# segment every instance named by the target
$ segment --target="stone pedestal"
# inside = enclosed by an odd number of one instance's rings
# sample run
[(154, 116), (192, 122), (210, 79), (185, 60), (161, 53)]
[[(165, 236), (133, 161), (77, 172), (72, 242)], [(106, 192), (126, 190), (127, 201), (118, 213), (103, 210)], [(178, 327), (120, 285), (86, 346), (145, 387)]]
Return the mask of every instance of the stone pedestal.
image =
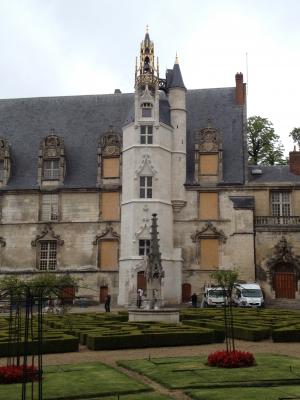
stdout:
[(137, 309), (129, 310), (129, 322), (143, 321), (147, 322), (150, 321), (161, 322), (172, 323), (176, 324), (179, 323), (179, 310), (177, 309), (168, 308), (165, 308), (161, 309)]

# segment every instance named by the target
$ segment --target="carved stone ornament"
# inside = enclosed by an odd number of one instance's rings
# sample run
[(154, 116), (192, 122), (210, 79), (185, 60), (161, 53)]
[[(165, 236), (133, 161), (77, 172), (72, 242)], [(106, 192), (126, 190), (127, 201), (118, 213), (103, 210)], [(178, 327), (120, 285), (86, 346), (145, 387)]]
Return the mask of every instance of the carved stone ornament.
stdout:
[(54, 240), (56, 241), (58, 245), (62, 246), (64, 243), (65, 242), (61, 239), (60, 235), (55, 234), (51, 225), (52, 224), (46, 224), (44, 227), (44, 228), (40, 235), (37, 235), (35, 239), (31, 242), (32, 247), (36, 247), (38, 242), (42, 240)]
[(11, 166), (11, 162), (9, 145), (8, 141), (4, 138), (0, 136), (0, 155), (1, 167), (0, 186), (5, 185), (7, 184), (10, 177)]
[[(135, 173), (135, 178), (133, 179), (137, 180), (139, 176), (154, 176), (158, 173), (157, 172), (153, 165), (149, 154), (145, 154), (142, 156), (142, 160), (139, 166), (136, 170)], [(158, 178), (156, 177), (155, 179), (157, 180)]]
[(122, 144), (120, 135), (114, 132), (112, 128), (111, 129), (107, 134), (106, 134), (100, 138), (98, 146), (98, 154), (102, 154), (102, 156), (119, 156), (121, 152)]
[(97, 245), (100, 239), (101, 240), (103, 239), (108, 240), (106, 239), (118, 240), (120, 239), (120, 235), (116, 232), (114, 231), (112, 226), (111, 225), (107, 225), (105, 229), (99, 234), (95, 236), (95, 240), (93, 241), (93, 245)]
[(209, 221), (205, 225), (201, 230), (196, 230), (196, 232), (190, 236), (194, 243), (204, 238), (217, 238), (224, 243), (227, 241), (227, 238), (222, 230), (218, 230), (212, 223), (213, 222)]
[(0, 245), (1, 247), (5, 247), (6, 246), (6, 242), (4, 238), (2, 237), (0, 237)]
[(3, 138), (0, 138), (0, 157), (2, 160), (8, 157), (9, 157), (9, 145), (7, 140)]
[(215, 152), (219, 150), (219, 138), (218, 131), (210, 126), (206, 127), (207, 128), (202, 129), (196, 133), (196, 139), (199, 144), (199, 151), (206, 152)]
[(59, 158), (64, 155), (64, 139), (56, 135), (54, 129), (51, 129), (50, 135), (44, 138), (41, 146), (42, 148), (42, 154), (43, 158)]
[(288, 264), (295, 270), (297, 276), (300, 276), (300, 257), (293, 254), (292, 246), (288, 244), (287, 239), (283, 236), (280, 240), (275, 246), (274, 251), (274, 255), (268, 260), (266, 264), (268, 268), (271, 273), (275, 272), (277, 265)]

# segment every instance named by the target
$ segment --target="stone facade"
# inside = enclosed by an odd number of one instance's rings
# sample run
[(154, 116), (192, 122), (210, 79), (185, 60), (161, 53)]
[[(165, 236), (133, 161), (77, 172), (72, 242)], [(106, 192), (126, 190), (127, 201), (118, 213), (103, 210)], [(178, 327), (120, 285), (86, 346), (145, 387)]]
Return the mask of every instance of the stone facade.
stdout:
[(212, 284), (211, 273), (219, 268), (240, 270), (240, 280), (260, 282), (267, 297), (299, 298), (300, 254), (300, 200), (299, 151), (291, 152), (291, 170), (286, 166), (263, 167), (247, 166), (245, 85), (241, 73), (237, 74), (235, 88), (187, 90), (184, 85), (178, 62), (161, 79), (154, 55), (154, 45), (147, 33), (141, 45), (140, 60), (136, 70), (134, 95), (117, 93), (111, 95), (32, 99), (0, 100), (0, 205), (1, 211), (0, 234), (0, 275), (18, 274), (25, 279), (33, 275), (48, 272), (60, 274), (70, 273), (80, 279), (78, 295), (91, 296), (101, 303), (109, 291), (113, 302), (126, 305), (135, 303), (137, 288), (147, 289), (145, 277), (145, 257), (149, 249), (151, 214), (157, 214), (162, 266), (165, 274), (162, 283), (162, 299), (166, 305), (189, 301), (192, 292), (201, 294), (206, 286)]

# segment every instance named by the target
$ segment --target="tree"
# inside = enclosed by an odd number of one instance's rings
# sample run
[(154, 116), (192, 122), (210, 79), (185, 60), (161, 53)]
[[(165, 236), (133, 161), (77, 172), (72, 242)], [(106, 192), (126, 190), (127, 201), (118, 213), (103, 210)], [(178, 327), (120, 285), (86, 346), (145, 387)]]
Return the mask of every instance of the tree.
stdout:
[(249, 159), (249, 163), (256, 165), (273, 165), (277, 164), (282, 165), (286, 165), (286, 160), (284, 157), (284, 148), (280, 140), (279, 135), (276, 134), (274, 130), (273, 125), (268, 119), (257, 116), (248, 117), (247, 128), (247, 136)]
[(230, 270), (221, 270), (221, 269), (212, 273), (211, 277), (217, 281), (218, 286), (222, 287), (223, 291), (224, 303), (224, 323), (225, 333), (226, 351), (228, 352), (235, 351), (234, 333), (233, 314), (232, 310), (233, 300), (232, 296), (233, 294), (234, 285), (238, 278), (239, 273), (236, 269)]
[(296, 126), (289, 134), (290, 138), (291, 136), (295, 144), (296, 143), (300, 148), (300, 127), (296, 128)]

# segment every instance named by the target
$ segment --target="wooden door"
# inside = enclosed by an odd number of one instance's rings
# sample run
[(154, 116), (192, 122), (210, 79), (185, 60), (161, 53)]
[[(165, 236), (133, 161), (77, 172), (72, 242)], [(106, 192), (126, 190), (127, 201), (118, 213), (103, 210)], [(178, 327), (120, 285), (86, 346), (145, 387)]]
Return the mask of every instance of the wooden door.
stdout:
[(295, 273), (291, 272), (276, 272), (274, 276), (274, 288), (275, 290), (276, 298), (284, 298), (293, 299), (295, 298), (296, 284), (296, 278)]
[(100, 303), (103, 304), (105, 303), (105, 300), (108, 294), (108, 286), (101, 286), (100, 289)]
[(186, 283), (182, 284), (182, 302), (185, 303), (190, 301), (191, 299), (191, 285), (189, 283)]
[(63, 304), (72, 304), (74, 303), (75, 295), (75, 287), (65, 287), (61, 289), (60, 297)]
[(147, 290), (147, 285), (146, 278), (144, 274), (144, 271), (140, 271), (139, 273), (138, 271), (137, 278), (137, 289), (142, 289), (145, 294), (146, 288)]

